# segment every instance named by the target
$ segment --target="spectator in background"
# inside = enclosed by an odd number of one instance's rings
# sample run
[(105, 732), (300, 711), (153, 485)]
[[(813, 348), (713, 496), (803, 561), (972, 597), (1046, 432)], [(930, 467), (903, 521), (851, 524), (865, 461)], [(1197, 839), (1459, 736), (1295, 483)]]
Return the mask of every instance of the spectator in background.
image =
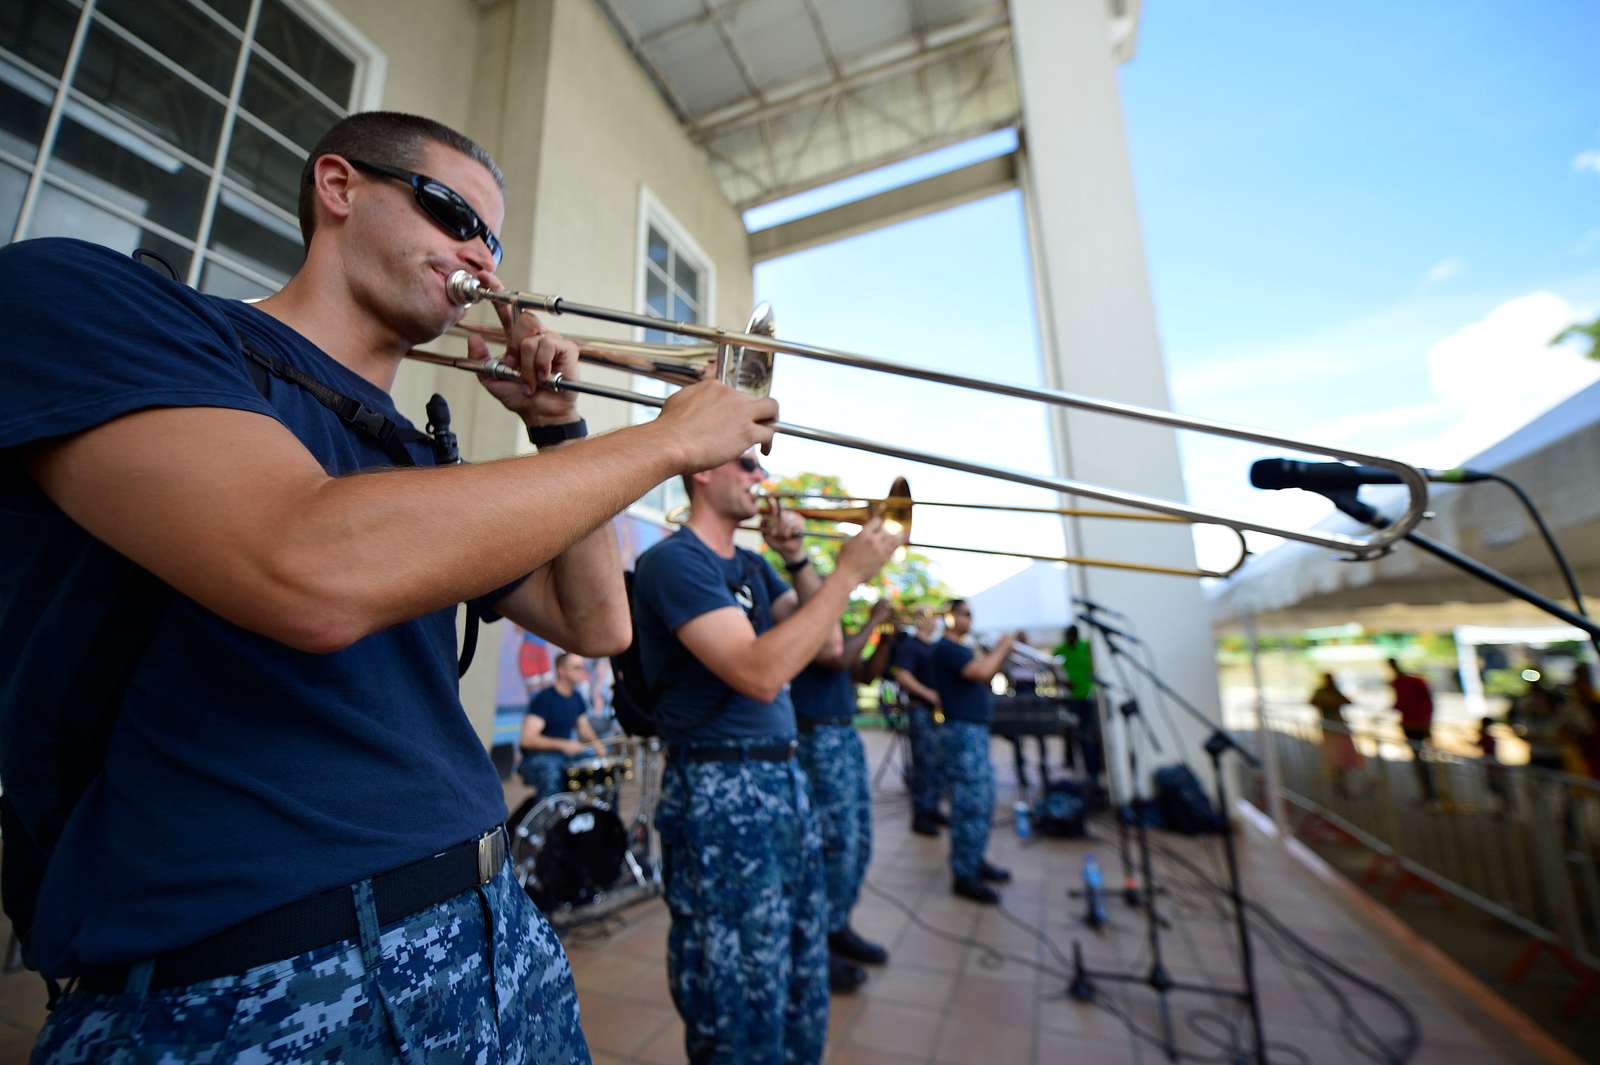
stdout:
[(1323, 673), (1321, 685), (1310, 695), (1308, 702), (1319, 712), (1322, 731), (1322, 754), (1324, 774), (1333, 781), (1336, 793), (1343, 798), (1354, 798), (1351, 778), (1365, 763), (1355, 744), (1342, 708), (1353, 703), (1339, 688), (1332, 673)]
[(1600, 699), (1587, 669), (1580, 664), (1576, 670), (1567, 692), (1567, 701), (1570, 708), (1570, 714), (1581, 733), (1579, 743), (1588, 775), (1600, 778)]
[(1425, 756), (1426, 749), (1431, 743), (1431, 728), (1434, 708), (1431, 692), (1425, 680), (1419, 676), (1406, 673), (1392, 657), (1387, 663), (1393, 674), (1391, 682), (1395, 698), (1394, 710), (1399, 716), (1402, 731), (1413, 753), (1413, 764), (1423, 799), (1429, 802), (1437, 798), (1430, 765)]
[(1483, 717), (1480, 723), (1480, 730), (1476, 743), (1481, 753), (1481, 757), (1484, 764), (1486, 785), (1490, 793), (1496, 796), (1500, 801), (1502, 811), (1509, 808), (1510, 800), (1506, 785), (1504, 767), (1498, 762), (1497, 739), (1490, 730), (1494, 723), (1491, 717)]
[(1559, 773), (1569, 768), (1567, 749), (1573, 742), (1575, 730), (1570, 727), (1562, 706), (1560, 693), (1552, 689), (1542, 676), (1529, 682), (1524, 692), (1514, 703), (1510, 717), (1528, 745), (1530, 766)]

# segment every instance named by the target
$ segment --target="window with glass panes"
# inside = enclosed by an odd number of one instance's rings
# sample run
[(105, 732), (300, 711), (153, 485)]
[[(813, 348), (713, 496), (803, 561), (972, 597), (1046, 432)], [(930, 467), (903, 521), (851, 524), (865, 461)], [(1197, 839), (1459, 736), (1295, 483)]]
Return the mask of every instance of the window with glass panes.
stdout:
[[(707, 271), (687, 249), (670, 237), (666, 227), (652, 221), (646, 223), (644, 255), (644, 313), (677, 321), (700, 323), (704, 321), (703, 309)], [(673, 478), (655, 487), (637, 505), (664, 514), (687, 501), (680, 480)], [(645, 341), (655, 343), (684, 343), (693, 340), (660, 330), (648, 329), (643, 332)], [(661, 393), (665, 387), (646, 381), (644, 387)]]
[(0, 231), (12, 239), (71, 235), (129, 252), (144, 247), (166, 258), (181, 278), (207, 292), (243, 298), (263, 295), (281, 285), (301, 263), (303, 251), (296, 213), (299, 173), (310, 146), (362, 98), (374, 54), (368, 44), (327, 31), (308, 7), (293, 0), (5, 0), (0, 3)]

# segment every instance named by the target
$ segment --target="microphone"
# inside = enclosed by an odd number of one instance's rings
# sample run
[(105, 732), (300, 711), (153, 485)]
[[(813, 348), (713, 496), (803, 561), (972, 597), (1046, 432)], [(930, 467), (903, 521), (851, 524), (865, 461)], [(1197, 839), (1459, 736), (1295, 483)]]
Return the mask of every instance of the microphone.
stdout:
[(1079, 614), (1078, 619), (1104, 635), (1117, 637), (1133, 643), (1143, 643), (1138, 637), (1114, 628), (1086, 614)]
[[(1398, 473), (1377, 467), (1333, 462), (1308, 462), (1278, 458), (1257, 460), (1251, 467), (1250, 482), (1254, 488), (1273, 490), (1295, 488), (1316, 492), (1345, 491), (1371, 484), (1402, 484)], [(1427, 481), (1438, 483), (1468, 483), (1491, 479), (1491, 475), (1481, 471), (1458, 467), (1444, 470), (1421, 468), (1420, 472)]]

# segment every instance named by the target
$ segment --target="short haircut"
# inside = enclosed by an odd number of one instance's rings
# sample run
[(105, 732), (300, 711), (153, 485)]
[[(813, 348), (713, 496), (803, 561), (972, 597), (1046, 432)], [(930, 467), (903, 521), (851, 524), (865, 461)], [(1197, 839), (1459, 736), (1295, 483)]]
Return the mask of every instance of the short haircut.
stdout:
[(565, 665), (570, 661), (582, 661), (581, 656), (571, 652), (564, 652), (556, 657), (555, 666), (558, 669)]
[(963, 607), (967, 606), (967, 601), (963, 598), (955, 598), (948, 601), (944, 609), (945, 614), (951, 613), (959, 607)]
[(693, 476), (690, 472), (679, 475), (684, 492), (686, 501), (692, 502), (694, 494), (694, 485)]
[(473, 140), (432, 119), (399, 112), (371, 111), (349, 115), (330, 128), (311, 150), (303, 167), (298, 202), (298, 217), (304, 243), (308, 249), (316, 226), (315, 210), (314, 165), (320, 157), (331, 154), (402, 169), (414, 169), (421, 161), (425, 144), (434, 142), (462, 153), (480, 164), (491, 174), (502, 193), (506, 190), (504, 177), (491, 155)]

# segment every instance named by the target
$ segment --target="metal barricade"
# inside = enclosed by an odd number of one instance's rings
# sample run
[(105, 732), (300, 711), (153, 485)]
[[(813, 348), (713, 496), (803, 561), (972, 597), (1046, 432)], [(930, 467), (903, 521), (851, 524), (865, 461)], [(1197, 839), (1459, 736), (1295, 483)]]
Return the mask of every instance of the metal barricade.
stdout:
[[(1302, 708), (1281, 707), (1269, 710), (1253, 744), (1272, 743), (1280, 769), (1282, 799), (1373, 851), (1403, 876), (1476, 907), (1567, 956), (1562, 960), (1600, 972), (1600, 870), (1600, 784), (1593, 779), (1524, 765), (1514, 766), (1457, 756), (1427, 745), (1416, 751), (1390, 734), (1342, 728), (1308, 717)], [(1343, 737), (1350, 738), (1362, 763), (1340, 770)], [(1434, 798), (1426, 799), (1424, 774), (1431, 782)], [(1263, 788), (1265, 782), (1246, 776), (1245, 783)]]

